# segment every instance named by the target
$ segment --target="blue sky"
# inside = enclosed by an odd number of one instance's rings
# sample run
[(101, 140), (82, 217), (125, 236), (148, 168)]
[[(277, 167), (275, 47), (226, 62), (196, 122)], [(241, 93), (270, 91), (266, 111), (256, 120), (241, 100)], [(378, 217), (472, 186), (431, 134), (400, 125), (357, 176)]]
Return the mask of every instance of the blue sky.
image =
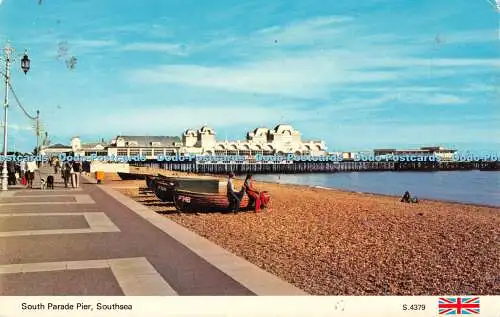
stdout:
[[(238, 139), (257, 126), (272, 127), (281, 122), (289, 123), (301, 131), (305, 139), (325, 139), (330, 150), (364, 150), (383, 147), (414, 147), (428, 145), (439, 145), (472, 150), (500, 150), (500, 63), (499, 14), (487, 0), (399, 0), (334, 1), (262, 0), (235, 1), (153, 0), (138, 1), (98, 0), (41, 0), (0, 0), (0, 40), (3, 45), (8, 39), (20, 55), (27, 47), (33, 66), (26, 77), (20, 70), (18, 62), (13, 67), (12, 85), (26, 108), (33, 112), (40, 108), (42, 120), (53, 142), (68, 143), (71, 136), (78, 135), (88, 142), (123, 134), (179, 135), (187, 128), (196, 128), (205, 123), (216, 129), (219, 138)], [(31, 150), (36, 142), (31, 124), (11, 99), (10, 118), (10, 145), (22, 150)], [(68, 68), (65, 61), (76, 56), (77, 62), (73, 69)]]

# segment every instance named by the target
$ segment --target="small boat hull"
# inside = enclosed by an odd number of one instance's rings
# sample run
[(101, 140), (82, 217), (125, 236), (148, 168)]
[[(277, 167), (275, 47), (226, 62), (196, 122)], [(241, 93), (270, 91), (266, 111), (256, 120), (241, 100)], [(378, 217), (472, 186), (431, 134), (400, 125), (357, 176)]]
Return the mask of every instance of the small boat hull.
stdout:
[(170, 182), (175, 184), (177, 190), (181, 190), (193, 192), (208, 193), (219, 194), (221, 187), (220, 181), (218, 178), (208, 177), (174, 177), (170, 176), (158, 175), (157, 180), (160, 180), (164, 182)]
[(145, 179), (146, 175), (146, 174), (127, 173), (122, 172), (117, 172), (118, 176), (123, 180), (141, 180)]
[(147, 175), (145, 179), (147, 188), (151, 191), (154, 191), (156, 183), (156, 178), (154, 176), (148, 175)]
[[(194, 192), (179, 190), (175, 190), (174, 195), (175, 205), (176, 209), (182, 212), (188, 211), (193, 212), (222, 211), (229, 211), (229, 200), (225, 194), (221, 194)], [(248, 208), (248, 197), (245, 195), (242, 200), (240, 205), (240, 209)]]
[(158, 180), (154, 180), (154, 183), (153, 190), (156, 196), (163, 202), (174, 202), (174, 198), (175, 188), (176, 188), (175, 183), (162, 181)]

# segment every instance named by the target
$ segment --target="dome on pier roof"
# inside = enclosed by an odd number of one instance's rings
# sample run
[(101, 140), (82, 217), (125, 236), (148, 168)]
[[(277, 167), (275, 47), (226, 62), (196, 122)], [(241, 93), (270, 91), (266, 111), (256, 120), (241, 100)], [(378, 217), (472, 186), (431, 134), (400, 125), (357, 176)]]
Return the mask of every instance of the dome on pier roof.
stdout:
[(253, 131), (254, 133), (254, 135), (259, 136), (267, 134), (269, 131), (269, 129), (268, 128), (264, 128), (260, 127), (262, 128), (257, 128)]
[(269, 133), (274, 134), (282, 134), (299, 135), (299, 131), (295, 130), (291, 125), (285, 124), (279, 124)]
[(187, 129), (184, 133), (185, 136), (196, 136), (196, 131), (192, 129)]
[(294, 128), (291, 125), (287, 124), (278, 124), (273, 130), (278, 133), (284, 131), (288, 130), (292, 130), (293, 132)]
[(199, 130), (200, 133), (204, 133), (215, 134), (215, 131), (211, 128), (206, 125), (203, 125)]

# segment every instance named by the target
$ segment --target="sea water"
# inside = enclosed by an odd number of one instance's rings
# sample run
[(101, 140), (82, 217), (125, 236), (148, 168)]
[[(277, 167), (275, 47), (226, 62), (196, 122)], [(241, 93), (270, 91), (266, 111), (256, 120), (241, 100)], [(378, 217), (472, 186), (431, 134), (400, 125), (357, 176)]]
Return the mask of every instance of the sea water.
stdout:
[(418, 172), (414, 171), (396, 172), (389, 171), (379, 172), (322, 173), (306, 174), (282, 174), (254, 175), (255, 180), (271, 181), (281, 183), (316, 186), (362, 192), (401, 196), (407, 191), (421, 199), (433, 199), (485, 205), (500, 206), (500, 171), (472, 171), (452, 171)]

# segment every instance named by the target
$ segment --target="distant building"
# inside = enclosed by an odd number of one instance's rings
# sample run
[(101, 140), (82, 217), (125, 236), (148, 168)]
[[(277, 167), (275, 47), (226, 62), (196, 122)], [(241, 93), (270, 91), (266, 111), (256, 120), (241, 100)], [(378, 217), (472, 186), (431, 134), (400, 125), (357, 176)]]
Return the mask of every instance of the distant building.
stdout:
[(424, 147), (420, 148), (423, 150), (427, 150), (434, 153), (436, 156), (440, 157), (442, 161), (451, 161), (453, 158), (454, 153), (458, 152), (457, 151), (457, 150), (450, 149), (446, 149), (438, 146), (439, 147)]
[(273, 129), (263, 128), (257, 128), (252, 131), (247, 133), (245, 140), (227, 141), (217, 140), (215, 131), (211, 128), (204, 126), (197, 130), (187, 129), (182, 136), (182, 144), (181, 153), (207, 154), (218, 155), (241, 155), (246, 156), (260, 154), (267, 155), (292, 153), (299, 155), (326, 155), (326, 147), (325, 142), (321, 140), (309, 141), (302, 141), (300, 132), (296, 130), (290, 125), (280, 124)]
[(81, 139), (77, 136), (72, 138), (71, 143), (72, 152), (76, 155), (87, 156), (94, 154), (100, 156), (104, 156), (108, 154), (108, 150), (107, 149), (108, 145), (102, 138), (101, 142), (93, 143), (81, 143)]
[(238, 155), (247, 156), (259, 154), (267, 154), (267, 155), (291, 153), (305, 155), (324, 155), (326, 152), (326, 146), (324, 141), (302, 141), (300, 132), (294, 129), (292, 126), (282, 124), (277, 126), (273, 129), (259, 128), (247, 133), (246, 140), (227, 141), (217, 140), (215, 130), (207, 126), (203, 126), (197, 130), (193, 129), (189, 129), (185, 130), (181, 137), (171, 136), (117, 136), (108, 147), (108, 155), (126, 155), (130, 156), (137, 155), (145, 156), (147, 158), (153, 158), (159, 155), (188, 154), (213, 155)]
[(96, 154), (102, 156), (109, 154), (107, 149), (108, 145), (103, 139), (101, 142), (93, 143), (81, 143), (80, 137), (76, 136), (71, 139), (70, 145), (56, 144), (48, 146), (42, 146), (40, 151), (42, 155), (55, 156), (65, 153), (69, 155), (69, 154), (82, 155), (89, 155)]
[(159, 155), (169, 155), (178, 153), (182, 145), (180, 138), (176, 136), (117, 136), (107, 148), (107, 155), (124, 156), (142, 156), (149, 158), (157, 157)]
[(64, 145), (59, 143), (53, 145), (41, 147), (40, 154), (43, 155), (52, 156), (56, 156), (63, 153), (68, 153), (72, 151), (72, 147), (67, 145)]
[(457, 151), (452, 149), (447, 149), (437, 146), (439, 147), (422, 147), (419, 149), (400, 149), (402, 150), (394, 149), (376, 149), (373, 151), (374, 155), (382, 157), (390, 155), (409, 155), (430, 156), (434, 156), (438, 157), (443, 161), (452, 160), (453, 154)]
[(271, 155), (292, 153), (298, 155), (311, 155), (315, 156), (327, 154), (325, 142), (321, 140), (314, 140), (306, 141), (302, 140), (300, 132), (296, 130), (290, 125), (280, 124), (273, 129), (263, 128), (257, 128), (246, 134), (246, 139), (233, 141), (223, 140), (217, 140), (215, 130), (207, 126), (203, 126), (197, 130), (188, 129), (180, 136), (117, 136), (109, 143), (102, 142), (83, 144), (78, 136), (71, 139), (71, 146), (63, 146), (57, 150), (68, 152), (73, 152), (78, 155), (87, 155), (96, 154), (100, 156), (110, 155), (121, 156), (142, 156), (151, 159), (161, 155), (190, 154), (213, 155), (231, 155), (252, 156), (258, 154)]

